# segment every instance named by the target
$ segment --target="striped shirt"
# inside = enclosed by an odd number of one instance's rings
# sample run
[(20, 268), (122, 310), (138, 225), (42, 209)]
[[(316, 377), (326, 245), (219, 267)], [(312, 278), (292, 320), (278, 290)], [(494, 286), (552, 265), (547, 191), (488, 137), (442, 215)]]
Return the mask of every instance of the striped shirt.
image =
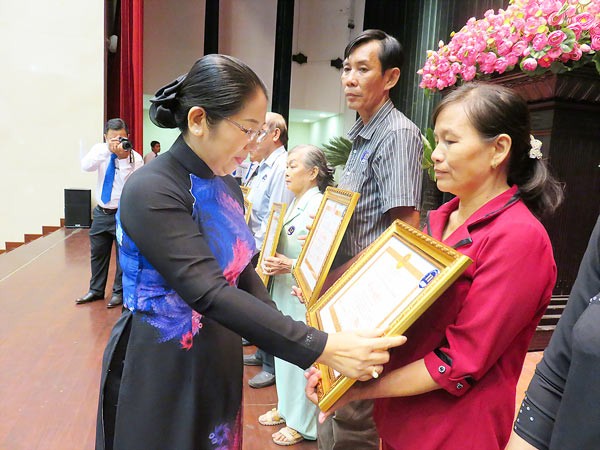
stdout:
[(420, 129), (395, 107), (389, 99), (365, 126), (360, 118), (347, 134), (353, 142), (352, 149), (339, 183), (337, 187), (361, 193), (360, 197), (346, 231), (338, 252), (342, 260), (351, 258), (372, 243), (391, 223), (383, 217), (385, 213), (394, 207), (412, 206), (420, 210), (421, 197), (423, 148)]

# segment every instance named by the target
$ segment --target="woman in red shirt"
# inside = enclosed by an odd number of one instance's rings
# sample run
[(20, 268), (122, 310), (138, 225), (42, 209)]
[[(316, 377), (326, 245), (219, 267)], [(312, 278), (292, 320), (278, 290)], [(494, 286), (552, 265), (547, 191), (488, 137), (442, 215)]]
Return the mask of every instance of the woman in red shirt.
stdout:
[[(544, 228), (536, 217), (553, 211), (562, 199), (562, 187), (549, 174), (540, 149), (540, 143), (530, 136), (530, 121), (526, 103), (513, 91), (498, 85), (470, 83), (460, 87), (444, 98), (435, 111), (433, 119), (437, 144), (432, 156), (439, 189), (457, 196), (428, 215), (425, 232), (470, 257), (474, 262), (461, 276), (406, 333), (408, 340), (403, 347), (395, 350), (380, 379), (354, 385), (332, 410), (354, 399), (376, 398), (374, 415), (385, 450), (484, 450), (503, 449), (509, 438), (515, 407), (515, 390), (529, 342), (549, 302), (556, 277), (556, 270), (550, 241)], [(306, 392), (316, 384), (319, 375), (313, 372)]]

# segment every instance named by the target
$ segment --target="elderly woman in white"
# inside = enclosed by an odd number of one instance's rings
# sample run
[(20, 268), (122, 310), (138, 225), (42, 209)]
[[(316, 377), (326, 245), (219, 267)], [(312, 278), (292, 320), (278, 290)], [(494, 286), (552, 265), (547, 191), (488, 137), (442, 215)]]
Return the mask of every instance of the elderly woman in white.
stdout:
[[(289, 152), (287, 160), (286, 179), (287, 188), (296, 196), (287, 209), (275, 256), (263, 258), (263, 270), (272, 277), (270, 293), (280, 311), (296, 320), (305, 321), (307, 307), (291, 294), (292, 286), (296, 284), (291, 273), (293, 265), (300, 253), (303, 241), (298, 239), (308, 233), (307, 227), (312, 221), (320, 205), (324, 190), (333, 182), (332, 172), (321, 149), (311, 145), (298, 145)], [(279, 445), (292, 445), (305, 439), (315, 440), (317, 436), (317, 422), (318, 408), (305, 397), (306, 381), (303, 370), (283, 360), (275, 358), (277, 392), (278, 396), (278, 406), (259, 417), (259, 422), (263, 425), (273, 425), (286, 424), (283, 428), (273, 434), (273, 441)]]

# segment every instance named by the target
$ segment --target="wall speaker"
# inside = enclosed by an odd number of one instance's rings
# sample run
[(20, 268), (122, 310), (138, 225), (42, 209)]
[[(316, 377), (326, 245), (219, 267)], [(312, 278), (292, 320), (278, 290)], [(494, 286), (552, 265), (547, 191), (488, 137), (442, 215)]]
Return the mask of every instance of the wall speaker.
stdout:
[(65, 228), (90, 228), (91, 224), (91, 190), (87, 189), (64, 189), (64, 196), (65, 222)]

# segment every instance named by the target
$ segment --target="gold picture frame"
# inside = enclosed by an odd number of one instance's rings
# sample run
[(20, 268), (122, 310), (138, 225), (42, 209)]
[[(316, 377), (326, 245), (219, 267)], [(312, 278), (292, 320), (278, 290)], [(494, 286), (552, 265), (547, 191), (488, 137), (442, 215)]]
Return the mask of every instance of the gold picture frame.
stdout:
[(264, 256), (273, 256), (276, 252), (280, 234), (283, 227), (285, 214), (288, 206), (284, 203), (273, 203), (270, 212), (259, 258), (257, 263), (256, 270), (266, 287), (269, 281), (270, 277), (262, 272), (262, 263)]
[(318, 299), (319, 295), (351, 217), (358, 201), (359, 193), (332, 187), (327, 187), (318, 210), (300, 254), (294, 267), (292, 273), (301, 291), (306, 304), (309, 308)]
[[(404, 333), (460, 275), (472, 262), (468, 257), (397, 219), (378, 239), (374, 241), (356, 261), (307, 312), (307, 324), (327, 332), (366, 328), (385, 328), (385, 335), (398, 335)], [(355, 381), (339, 374), (323, 364), (316, 364), (323, 376), (318, 387), (319, 407), (323, 410), (329, 409)]]
[(240, 188), (243, 194), (244, 208), (245, 213), (244, 214), (245, 220), (248, 225), (250, 222), (251, 212), (252, 206), (252, 202), (249, 201), (248, 196), (250, 192), (251, 188), (247, 186), (240, 186)]

